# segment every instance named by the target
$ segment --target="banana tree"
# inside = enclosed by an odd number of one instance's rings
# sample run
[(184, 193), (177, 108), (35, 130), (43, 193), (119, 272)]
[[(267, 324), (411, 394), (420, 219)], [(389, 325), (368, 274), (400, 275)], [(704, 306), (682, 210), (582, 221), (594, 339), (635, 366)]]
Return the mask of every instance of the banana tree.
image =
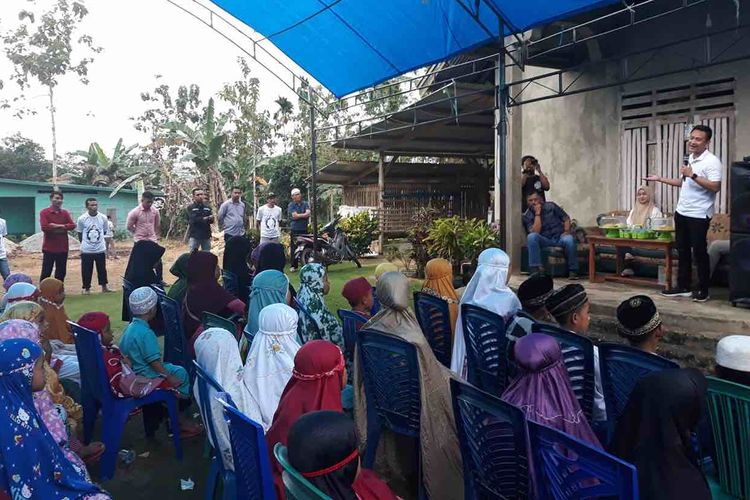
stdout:
[(172, 137), (176, 142), (191, 151), (181, 159), (185, 161), (192, 161), (200, 173), (206, 177), (211, 206), (216, 214), (218, 206), (226, 198), (220, 168), (221, 164), (226, 161), (224, 154), (227, 135), (224, 129), (228, 120), (228, 116), (215, 116), (214, 100), (210, 99), (203, 114), (195, 125), (179, 122), (167, 122), (162, 128), (169, 130)]
[(134, 164), (136, 159), (131, 153), (138, 145), (124, 146), (122, 137), (117, 143), (111, 156), (108, 156), (97, 142), (90, 143), (88, 151), (78, 151), (77, 154), (85, 158), (85, 165), (82, 176), (86, 178), (87, 184), (107, 186), (117, 184), (130, 173), (129, 171)]

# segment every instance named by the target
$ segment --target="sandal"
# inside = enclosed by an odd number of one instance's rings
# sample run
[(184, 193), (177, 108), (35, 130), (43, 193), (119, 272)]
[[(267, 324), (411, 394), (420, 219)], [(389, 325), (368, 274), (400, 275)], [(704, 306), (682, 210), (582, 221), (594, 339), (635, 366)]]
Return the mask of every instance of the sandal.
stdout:
[(204, 431), (203, 425), (197, 423), (188, 427), (180, 429), (180, 437), (183, 439), (188, 439), (202, 435)]
[(89, 445), (85, 446), (81, 449), (80, 455), (82, 459), (86, 465), (91, 465), (97, 463), (103, 454), (105, 450), (105, 445), (100, 442), (91, 442)]

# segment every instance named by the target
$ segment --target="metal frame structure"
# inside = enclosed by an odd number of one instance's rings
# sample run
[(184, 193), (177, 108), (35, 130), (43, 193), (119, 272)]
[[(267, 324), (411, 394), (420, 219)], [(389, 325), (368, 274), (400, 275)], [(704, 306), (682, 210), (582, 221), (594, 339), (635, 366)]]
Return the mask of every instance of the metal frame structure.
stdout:
[[(259, 64), (310, 106), (311, 146), (312, 226), (317, 229), (315, 181), (317, 165), (316, 145), (408, 129), (433, 123), (460, 119), (465, 116), (456, 105), (453, 116), (418, 122), (415, 117), (420, 105), (412, 106), (415, 118), (412, 124), (388, 124), (388, 114), (315, 128), (315, 112), (324, 117), (342, 118), (341, 109), (346, 111), (398, 95), (410, 94), (494, 71), (495, 103), (492, 109), (495, 114), (495, 214), (498, 219), (505, 221), (505, 203), (500, 203), (500, 194), (506, 192), (506, 156), (508, 125), (508, 109), (534, 102), (601, 89), (750, 58), (750, 54), (731, 57), (724, 55), (750, 35), (750, 26), (744, 25), (687, 38), (607, 60), (586, 63), (508, 82), (505, 81), (506, 67), (515, 66), (524, 71), (525, 65), (545, 56), (669, 15), (706, 3), (708, 0), (622, 0), (623, 7), (593, 18), (574, 22), (540, 38), (519, 36), (519, 32), (491, 3), (484, 0), (455, 0), (486, 33), (493, 33), (480, 17), (480, 9), (483, 5), (495, 14), (501, 33), (510, 33), (498, 42), (500, 50), (496, 53), (456, 64), (452, 68), (467, 68), (459, 76), (439, 81), (444, 68), (441, 64), (432, 65), (424, 73), (375, 86), (379, 90), (385, 90), (383, 97), (371, 97), (373, 89), (356, 92), (337, 101), (314, 90), (306, 78), (300, 76), (260, 44), (266, 39), (255, 40), (221, 14), (196, 0), (182, 0), (196, 6), (202, 16), (174, 0), (166, 0), (181, 10), (195, 18), (231, 43)], [(701, 38), (706, 38), (706, 57), (700, 61), (694, 59), (684, 67), (648, 74), (644, 70), (658, 54), (677, 46)], [(585, 74), (607, 63), (620, 64), (621, 74), (602, 84), (586, 86), (575, 86)], [(735, 30), (735, 38), (726, 46), (712, 53), (712, 39), (726, 34)], [(522, 95), (533, 84), (548, 91), (544, 95), (527, 99)], [(363, 128), (381, 119), (385, 125), (377, 130)], [(357, 133), (344, 138), (338, 131), (357, 128)], [(317, 135), (333, 130), (333, 136), (318, 140)], [(457, 101), (457, 97), (448, 95), (444, 101)], [(272, 66), (285, 70), (283, 75)]]

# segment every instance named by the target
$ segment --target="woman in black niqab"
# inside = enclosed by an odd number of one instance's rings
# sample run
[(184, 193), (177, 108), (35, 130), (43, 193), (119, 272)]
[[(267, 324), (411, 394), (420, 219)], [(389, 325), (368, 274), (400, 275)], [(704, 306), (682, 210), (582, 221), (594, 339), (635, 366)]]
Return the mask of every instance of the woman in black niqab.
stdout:
[(640, 497), (645, 500), (711, 500), (711, 492), (698, 464), (691, 441), (691, 435), (696, 429), (700, 421), (706, 401), (707, 381), (700, 371), (689, 368), (665, 370), (653, 373), (639, 380), (630, 396), (627, 406), (618, 421), (614, 438), (610, 447), (611, 452), (622, 459), (635, 465), (638, 473)]

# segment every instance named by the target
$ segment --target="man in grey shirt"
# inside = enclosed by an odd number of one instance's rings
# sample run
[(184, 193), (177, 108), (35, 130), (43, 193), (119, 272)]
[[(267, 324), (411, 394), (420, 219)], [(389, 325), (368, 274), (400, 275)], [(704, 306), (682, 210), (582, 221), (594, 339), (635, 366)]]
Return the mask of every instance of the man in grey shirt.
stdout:
[(243, 236), (245, 233), (245, 214), (246, 208), (245, 204), (241, 199), (242, 189), (237, 186), (233, 186), (231, 192), (231, 198), (223, 203), (220, 207), (218, 214), (218, 219), (220, 227), (224, 229), (224, 236), (225, 242), (234, 236)]

